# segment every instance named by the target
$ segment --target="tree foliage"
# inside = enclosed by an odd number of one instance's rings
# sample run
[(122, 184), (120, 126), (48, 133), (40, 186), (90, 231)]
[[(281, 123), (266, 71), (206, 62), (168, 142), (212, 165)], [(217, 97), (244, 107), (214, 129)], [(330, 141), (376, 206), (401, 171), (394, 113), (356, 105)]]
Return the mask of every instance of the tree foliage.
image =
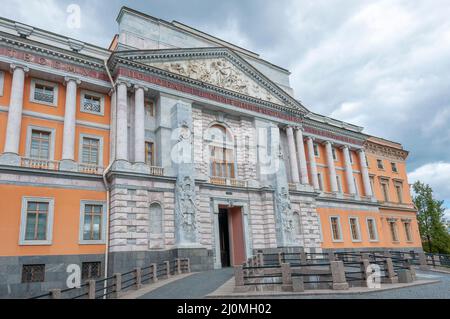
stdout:
[(433, 253), (442, 253), (446, 254), (450, 253), (450, 235), (447, 231), (443, 220), (445, 209), (443, 206), (443, 201), (438, 200), (433, 197), (433, 191), (430, 186), (419, 181), (413, 184), (413, 188), (415, 195), (413, 198), (414, 203), (418, 211), (417, 217), (424, 250)]

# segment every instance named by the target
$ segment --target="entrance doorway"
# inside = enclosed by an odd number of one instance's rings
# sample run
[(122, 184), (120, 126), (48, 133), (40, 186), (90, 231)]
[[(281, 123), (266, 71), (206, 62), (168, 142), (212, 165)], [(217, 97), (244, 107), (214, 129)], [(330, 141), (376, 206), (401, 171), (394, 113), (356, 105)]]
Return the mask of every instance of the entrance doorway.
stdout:
[(219, 217), (218, 215), (219, 224), (220, 255), (222, 267), (228, 267), (242, 264), (246, 259), (245, 242), (242, 211), (241, 207), (219, 207)]

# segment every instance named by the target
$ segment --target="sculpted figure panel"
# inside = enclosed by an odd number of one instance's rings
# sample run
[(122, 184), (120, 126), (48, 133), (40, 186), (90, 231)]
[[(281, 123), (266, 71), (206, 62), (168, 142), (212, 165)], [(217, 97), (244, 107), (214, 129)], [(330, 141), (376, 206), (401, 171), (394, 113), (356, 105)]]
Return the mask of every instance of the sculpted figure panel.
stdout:
[(282, 104), (280, 100), (258, 84), (228, 61), (222, 58), (216, 59), (208, 59), (190, 60), (175, 62), (152, 63), (152, 65), (170, 72), (174, 73), (217, 86), (270, 102)]

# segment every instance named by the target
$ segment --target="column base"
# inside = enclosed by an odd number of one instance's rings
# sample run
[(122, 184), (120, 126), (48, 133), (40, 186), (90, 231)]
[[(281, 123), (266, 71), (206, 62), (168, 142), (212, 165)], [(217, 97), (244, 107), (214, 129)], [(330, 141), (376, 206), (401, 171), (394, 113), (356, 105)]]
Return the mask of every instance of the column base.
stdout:
[(70, 160), (64, 159), (66, 160), (62, 160), (59, 165), (59, 169), (62, 171), (67, 171), (74, 172), (78, 171), (78, 166), (76, 162), (72, 160)]
[(0, 165), (13, 166), (20, 166), (21, 160), (19, 155), (15, 153), (4, 153), (0, 155)]

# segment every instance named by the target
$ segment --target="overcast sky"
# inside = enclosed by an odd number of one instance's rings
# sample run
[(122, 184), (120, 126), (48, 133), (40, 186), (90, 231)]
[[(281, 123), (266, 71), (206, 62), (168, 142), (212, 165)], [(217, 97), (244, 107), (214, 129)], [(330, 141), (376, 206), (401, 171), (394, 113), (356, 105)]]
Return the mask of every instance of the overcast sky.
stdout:
[[(262, 58), (292, 71), (291, 83), (296, 95), (310, 110), (365, 127), (367, 133), (400, 142), (411, 152), (408, 162), (410, 182), (419, 179), (431, 185), (439, 199), (446, 200), (446, 206), (450, 207), (450, 0), (419, 1), (307, 0), (266, 1), (258, 0), (229, 0), (225, 1), (201, 0), (96, 1), (36, 0), (2, 0), (0, 15), (9, 18), (98, 45), (107, 47), (117, 30), (115, 19), (121, 6), (125, 5), (146, 13), (169, 21), (176, 20), (261, 54)], [(81, 7), (81, 29), (71, 29), (66, 25), (67, 6), (73, 3)]]

